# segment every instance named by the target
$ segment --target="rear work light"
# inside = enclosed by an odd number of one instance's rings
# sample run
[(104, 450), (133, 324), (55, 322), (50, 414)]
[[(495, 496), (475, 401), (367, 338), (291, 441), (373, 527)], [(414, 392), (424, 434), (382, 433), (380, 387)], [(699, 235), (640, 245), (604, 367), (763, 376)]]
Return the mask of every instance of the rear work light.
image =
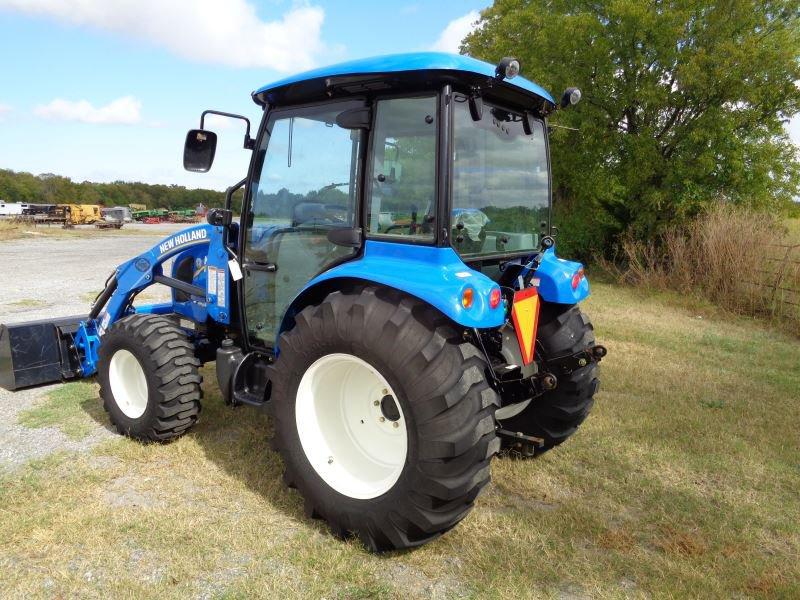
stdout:
[(583, 266), (575, 272), (572, 278), (571, 283), (572, 290), (576, 290), (582, 280), (583, 280), (585, 275)]
[(490, 293), (489, 302), (490, 308), (494, 309), (498, 307), (502, 299), (501, 290), (495, 286)]

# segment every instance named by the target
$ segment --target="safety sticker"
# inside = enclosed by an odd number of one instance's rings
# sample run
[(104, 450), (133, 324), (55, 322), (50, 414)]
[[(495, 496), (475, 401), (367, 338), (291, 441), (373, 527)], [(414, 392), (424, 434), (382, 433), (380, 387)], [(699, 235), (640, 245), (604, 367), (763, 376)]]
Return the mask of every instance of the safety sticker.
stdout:
[(226, 271), (223, 267), (222, 269), (217, 269), (217, 304), (220, 308), (226, 305)]
[(217, 291), (217, 268), (209, 265), (207, 268), (207, 281), (208, 295), (212, 296), (216, 295)]

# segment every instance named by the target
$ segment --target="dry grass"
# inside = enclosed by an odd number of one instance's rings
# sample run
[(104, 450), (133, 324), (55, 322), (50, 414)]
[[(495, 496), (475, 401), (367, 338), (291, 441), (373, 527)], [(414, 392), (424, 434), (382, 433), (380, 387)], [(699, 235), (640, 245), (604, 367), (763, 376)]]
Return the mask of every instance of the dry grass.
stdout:
[[(798, 445), (800, 370), (797, 341), (744, 318), (721, 317), (714, 307), (691, 312), (679, 305), (679, 296), (597, 284), (586, 308), (610, 354), (602, 363), (602, 386), (592, 416), (571, 441), (536, 461), (495, 460), (492, 483), (467, 520), (437, 541), (415, 551), (377, 556), (366, 553), (356, 542), (340, 543), (320, 523), (304, 518), (301, 498), (281, 483), (281, 460), (267, 445), (272, 421), (256, 411), (223, 407), (208, 372), (202, 420), (190, 434), (172, 444), (144, 446), (120, 437), (89, 453), (50, 457), (0, 479), (0, 589), (6, 597), (241, 598), (411, 598), (800, 597), (800, 500), (800, 449)], [(89, 427), (105, 425), (105, 416), (87, 405), (77, 417)]]
[(603, 266), (621, 282), (651, 289), (672, 290), (705, 298), (726, 309), (741, 314), (762, 316), (800, 332), (800, 250), (784, 247), (789, 244), (800, 244), (800, 229), (791, 221), (786, 224), (764, 213), (757, 213), (720, 206), (686, 226), (669, 229), (657, 238), (648, 242), (629, 239), (622, 243), (621, 267), (606, 262)]
[(67, 229), (56, 224), (36, 226), (30, 223), (21, 223), (6, 219), (0, 219), (0, 242), (18, 239), (44, 236), (52, 238), (59, 238), (82, 237), (87, 235), (98, 236), (121, 235), (131, 235), (142, 234), (142, 230), (128, 229), (98, 229), (93, 226), (83, 226)]

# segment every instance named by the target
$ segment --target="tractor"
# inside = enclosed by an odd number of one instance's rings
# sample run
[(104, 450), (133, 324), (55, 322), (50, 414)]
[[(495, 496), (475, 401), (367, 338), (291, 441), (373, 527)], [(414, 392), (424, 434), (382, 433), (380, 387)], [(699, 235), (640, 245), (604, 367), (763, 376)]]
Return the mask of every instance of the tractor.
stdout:
[[(222, 400), (233, 407), (246, 405), (268, 409), (274, 424), (273, 446), (283, 459), (286, 484), (303, 495), (307, 516), (324, 519), (337, 536), (356, 536), (373, 552), (414, 547), (439, 537), (463, 520), (490, 479), (490, 462), (496, 454), (538, 455), (563, 443), (588, 416), (598, 384), (597, 364), (605, 354), (579, 304), (590, 292), (583, 265), (556, 257), (552, 224), (548, 116), (581, 100), (578, 88), (569, 88), (558, 102), (541, 87), (519, 75), (519, 60), (505, 57), (497, 66), (465, 56), (426, 52), (358, 60), (293, 75), (256, 90), (251, 96), (264, 113), (254, 138), (246, 116), (207, 110), (184, 140), (184, 167), (198, 173), (211, 169), (218, 136), (203, 126), (208, 113), (243, 121), (245, 149), (251, 152), (248, 175), (227, 190), (224, 208), (209, 209), (205, 223), (184, 229), (116, 268), (86, 316), (0, 326), (0, 384), (10, 389), (96, 375), (105, 409), (119, 433), (144, 442), (168, 442), (196, 425), (201, 411), (201, 364), (214, 362)], [(133, 305), (138, 293), (156, 283), (172, 288), (169, 303)], [(233, 197), (243, 187), (242, 206), (234, 207)]]

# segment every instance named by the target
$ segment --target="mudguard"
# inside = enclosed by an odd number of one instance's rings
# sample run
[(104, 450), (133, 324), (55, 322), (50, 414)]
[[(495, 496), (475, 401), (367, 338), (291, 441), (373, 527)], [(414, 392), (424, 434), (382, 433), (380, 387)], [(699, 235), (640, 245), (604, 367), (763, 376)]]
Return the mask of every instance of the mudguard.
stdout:
[(555, 249), (551, 246), (543, 254), (539, 266), (535, 272), (535, 277), (539, 279), (539, 294), (542, 299), (548, 302), (562, 304), (576, 304), (589, 296), (590, 288), (588, 280), (585, 276), (580, 278), (577, 287), (572, 287), (573, 277), (584, 267), (581, 263), (558, 258), (555, 253)]
[[(294, 307), (307, 290), (325, 281), (337, 278), (357, 279), (398, 289), (433, 306), (458, 324), (468, 328), (492, 328), (501, 326), (505, 319), (505, 309), (502, 303), (494, 309), (489, 306), (490, 291), (498, 285), (488, 277), (466, 266), (453, 249), (419, 245), (368, 240), (365, 245), (364, 253), (360, 258), (337, 266), (315, 277), (298, 294), (286, 314), (292, 314)], [(474, 290), (472, 307), (468, 308), (462, 307), (462, 296), (468, 286)]]

